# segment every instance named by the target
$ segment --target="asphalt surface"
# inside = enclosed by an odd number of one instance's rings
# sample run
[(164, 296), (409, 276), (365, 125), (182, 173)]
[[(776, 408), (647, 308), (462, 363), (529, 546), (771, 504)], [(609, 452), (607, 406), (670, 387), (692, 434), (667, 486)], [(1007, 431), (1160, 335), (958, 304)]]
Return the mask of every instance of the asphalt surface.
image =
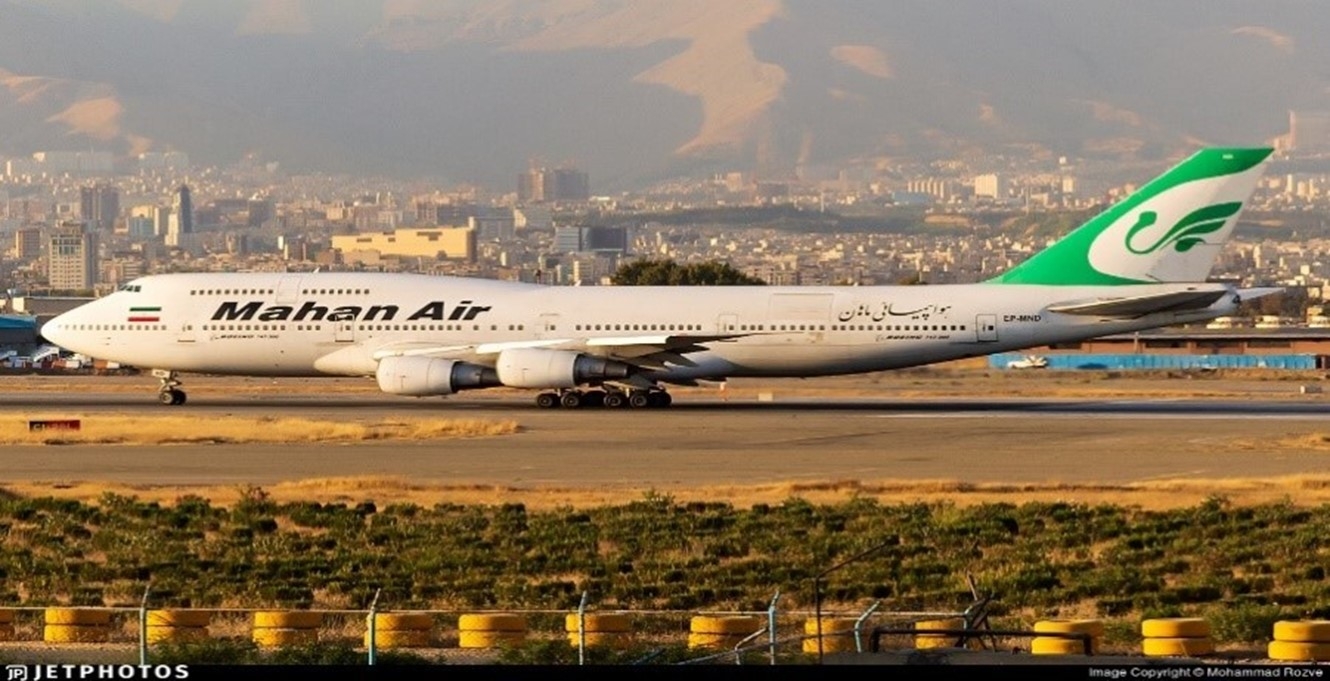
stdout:
[(1330, 401), (1276, 399), (1152, 399), (950, 398), (904, 399), (842, 398), (717, 399), (714, 395), (681, 397), (668, 410), (537, 409), (528, 396), (411, 399), (369, 394), (249, 394), (193, 395), (182, 408), (157, 405), (150, 386), (138, 393), (81, 391), (0, 393), (0, 412), (78, 413), (91, 420), (98, 414), (191, 414), (203, 419), (225, 416), (297, 416), (343, 420), (372, 420), (403, 416), (458, 417), (517, 421), (521, 431), (513, 435), (425, 442), (369, 442), (345, 444), (98, 446), (5, 446), (0, 483), (104, 481), (140, 485), (270, 484), (307, 478), (389, 476), (454, 485), (489, 485), (513, 488), (677, 488), (838, 480), (950, 480), (962, 482), (1122, 483), (1171, 478), (1247, 478), (1330, 473), (1330, 450), (1288, 442), (1330, 431)]

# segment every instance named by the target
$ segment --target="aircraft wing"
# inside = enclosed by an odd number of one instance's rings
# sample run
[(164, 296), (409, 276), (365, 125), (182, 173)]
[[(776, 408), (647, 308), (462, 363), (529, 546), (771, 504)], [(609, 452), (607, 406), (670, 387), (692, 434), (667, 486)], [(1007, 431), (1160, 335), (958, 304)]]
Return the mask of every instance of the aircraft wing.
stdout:
[(1226, 289), (1196, 291), (1177, 291), (1165, 293), (1115, 298), (1104, 298), (1086, 301), (1073, 301), (1051, 305), (1047, 309), (1051, 312), (1078, 315), (1113, 317), (1138, 317), (1154, 313), (1192, 310), (1205, 308), (1229, 294)]
[(453, 359), (491, 365), (504, 349), (541, 348), (575, 351), (621, 361), (648, 369), (665, 369), (665, 362), (685, 366), (693, 365), (684, 355), (706, 349), (704, 343), (732, 340), (749, 334), (718, 334), (714, 335), (670, 334), (612, 337), (550, 339), (449, 346), (414, 342), (397, 343), (377, 349), (372, 355), (376, 360), (391, 356), (423, 356)]

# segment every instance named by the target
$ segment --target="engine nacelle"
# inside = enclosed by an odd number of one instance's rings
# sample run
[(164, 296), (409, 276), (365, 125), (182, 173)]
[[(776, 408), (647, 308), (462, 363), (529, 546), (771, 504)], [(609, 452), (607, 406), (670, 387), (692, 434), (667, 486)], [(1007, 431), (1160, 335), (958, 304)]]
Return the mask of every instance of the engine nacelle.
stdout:
[(384, 392), (392, 394), (414, 396), (448, 395), (463, 389), (491, 387), (502, 385), (493, 368), (450, 360), (416, 356), (395, 356), (381, 359), (378, 364), (376, 376), (379, 387)]
[(517, 348), (502, 351), (496, 364), (498, 378), (505, 386), (525, 388), (571, 388), (584, 383), (592, 383), (627, 378), (634, 367), (625, 363), (566, 350), (554, 350), (538, 348)]

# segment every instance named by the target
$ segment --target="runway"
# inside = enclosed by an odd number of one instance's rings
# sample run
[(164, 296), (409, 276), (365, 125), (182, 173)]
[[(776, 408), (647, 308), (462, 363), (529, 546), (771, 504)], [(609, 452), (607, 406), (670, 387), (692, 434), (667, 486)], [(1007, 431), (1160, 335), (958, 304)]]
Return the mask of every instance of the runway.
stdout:
[(338, 445), (11, 446), (4, 449), (3, 482), (32, 481), (63, 483), (102, 481), (136, 485), (264, 485), (309, 478), (393, 476), (442, 484), (529, 488), (681, 489), (714, 486), (857, 480), (945, 480), (963, 482), (1118, 484), (1148, 480), (1248, 478), (1330, 474), (1330, 450), (1312, 441), (1318, 433), (1330, 433), (1330, 401), (1277, 399), (1229, 400), (1167, 399), (936, 398), (932, 399), (817, 398), (723, 401), (713, 396), (682, 398), (665, 410), (537, 409), (527, 396), (459, 396), (419, 400), (367, 394), (195, 396), (184, 407), (161, 407), (147, 394), (83, 392), (0, 393), (0, 412), (95, 415), (107, 413), (267, 416), (299, 416), (346, 420), (374, 420), (406, 415), (514, 420), (522, 429), (514, 435), (429, 442), (372, 442)]

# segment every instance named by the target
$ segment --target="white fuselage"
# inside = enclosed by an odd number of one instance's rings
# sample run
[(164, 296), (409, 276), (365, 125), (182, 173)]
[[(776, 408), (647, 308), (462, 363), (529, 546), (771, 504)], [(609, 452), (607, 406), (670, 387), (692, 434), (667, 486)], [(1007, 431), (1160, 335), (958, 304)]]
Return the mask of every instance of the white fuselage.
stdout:
[(685, 336), (728, 336), (702, 342), (680, 362), (667, 363), (651, 376), (666, 381), (752, 376), (782, 377), (832, 375), (892, 369), (1213, 318), (1233, 313), (1235, 296), (1226, 295), (1207, 308), (1127, 319), (1053, 313), (1046, 308), (1057, 303), (1185, 290), (1228, 290), (1221, 284), (1170, 284), (1100, 287), (974, 284), (868, 287), (555, 287), (477, 279), (377, 273), (203, 273), (148, 276), (53, 320), (42, 330), (48, 340), (85, 355), (144, 368), (226, 374), (285, 376), (374, 375), (378, 352), (418, 349), (478, 363), (494, 362), (478, 349), (497, 344), (615, 339), (619, 350), (634, 337)]

